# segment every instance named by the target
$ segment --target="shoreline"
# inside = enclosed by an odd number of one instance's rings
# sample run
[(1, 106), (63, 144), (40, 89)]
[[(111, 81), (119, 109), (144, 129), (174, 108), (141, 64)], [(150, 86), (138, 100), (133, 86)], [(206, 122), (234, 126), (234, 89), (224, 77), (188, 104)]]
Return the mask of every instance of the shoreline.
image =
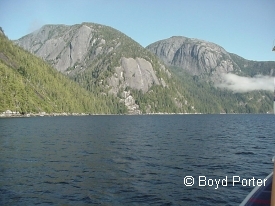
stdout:
[(111, 116), (116, 115), (120, 116), (123, 115), (132, 116), (159, 115), (228, 115), (247, 114), (274, 114), (272, 113), (215, 113), (211, 114), (205, 113), (156, 113), (136, 114), (103, 114), (83, 113), (68, 113), (64, 112), (60, 113), (48, 113), (44, 112), (34, 113), (20, 114), (22, 113), (16, 112), (7, 111), (5, 112), (0, 113), (0, 118), (13, 118), (18, 117), (22, 118), (27, 117), (48, 117), (67, 116), (105, 116), (109, 115)]

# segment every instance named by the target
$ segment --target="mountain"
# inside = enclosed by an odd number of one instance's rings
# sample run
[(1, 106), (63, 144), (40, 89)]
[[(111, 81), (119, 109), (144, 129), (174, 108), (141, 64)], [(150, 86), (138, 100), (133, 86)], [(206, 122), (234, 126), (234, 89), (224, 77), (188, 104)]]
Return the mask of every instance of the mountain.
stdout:
[[(205, 112), (217, 112), (216, 108), (222, 112), (233, 113), (237, 112), (246, 113), (259, 113), (272, 112), (272, 106), (273, 102), (272, 97), (272, 92), (259, 90), (257, 91), (238, 93), (239, 92), (221, 89), (216, 86), (225, 81), (224, 77), (229, 73), (232, 73), (236, 75), (235, 77), (246, 77), (244, 79), (248, 81), (256, 75), (274, 76), (275, 62), (260, 62), (247, 60), (235, 54), (229, 53), (219, 45), (207, 41), (183, 37), (176, 36), (153, 43), (146, 47), (149, 50), (156, 55), (168, 66), (173, 70), (170, 71), (181, 79), (181, 85), (194, 95), (194, 96), (198, 101), (194, 102), (194, 106), (200, 111)], [(251, 80), (255, 83), (255, 78)]]
[[(253, 62), (245, 60), (238, 56), (227, 52), (220, 46), (206, 41), (181, 37), (174, 37), (154, 43), (144, 48), (132, 39), (119, 31), (107, 26), (91, 23), (84, 23), (70, 26), (64, 25), (45, 25), (40, 29), (19, 39), (15, 43), (46, 61), (60, 72), (77, 82), (81, 87), (87, 90), (97, 97), (112, 99), (117, 103), (106, 103), (112, 108), (116, 108), (117, 113), (126, 112), (130, 114), (151, 113), (262, 113), (272, 112), (272, 92), (257, 91), (242, 93), (237, 93), (217, 87), (216, 83), (223, 82), (223, 74), (234, 73), (238, 75), (248, 76), (255, 73), (260, 74), (272, 73), (274, 62)], [(126, 107), (127, 111), (122, 108), (117, 102), (121, 103)], [(262, 72), (261, 67), (265, 68)]]
[[(160, 61), (157, 57), (129, 37), (119, 31), (107, 26), (91, 23), (84, 23), (70, 26), (62, 25), (46, 25), (37, 31), (23, 37), (14, 42), (34, 54), (40, 57), (61, 72), (77, 82), (84, 88), (97, 95), (104, 95), (108, 96), (113, 95), (119, 98), (125, 105), (130, 113), (183, 112), (195, 112), (182, 93), (183, 89), (176, 84), (168, 69)], [(186, 104), (179, 103), (186, 102)]]
[(201, 76), (207, 75), (216, 76), (220, 73), (226, 73), (240, 70), (236, 66), (228, 53), (221, 47), (213, 43), (201, 40), (183, 37), (176, 36), (168, 39), (162, 40), (149, 45), (147, 49), (156, 54), (159, 58), (163, 60), (166, 65), (179, 67), (185, 70), (192, 75)]
[(158, 56), (166, 65), (178, 67), (183, 69), (193, 76), (199, 76), (201, 77), (206, 76), (211, 77), (213, 81), (223, 73), (234, 73), (243, 76), (253, 76), (257, 74), (268, 75), (273, 75), (273, 71), (275, 68), (275, 62), (261, 62), (245, 60), (245, 59), (235, 54), (229, 53), (223, 48), (216, 44), (202, 40), (177, 36), (175, 36), (170, 38), (153, 43), (146, 47), (150, 51)]
[[(1, 32), (0, 37), (0, 113), (9, 110), (20, 114), (45, 112), (50, 113), (103, 113), (113, 113), (118, 110), (114, 107), (116, 106), (110, 107), (110, 102), (114, 103), (115, 100), (104, 97), (97, 97), (93, 94), (82, 88), (76, 83), (60, 73), (39, 58), (15, 45)], [(122, 107), (124, 106), (117, 101), (117, 107)]]

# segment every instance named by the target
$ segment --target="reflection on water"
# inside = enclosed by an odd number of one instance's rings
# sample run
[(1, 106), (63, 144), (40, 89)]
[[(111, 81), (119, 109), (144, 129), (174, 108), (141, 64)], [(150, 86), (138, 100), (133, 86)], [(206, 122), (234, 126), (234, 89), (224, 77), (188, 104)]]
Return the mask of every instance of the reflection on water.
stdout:
[(196, 180), (202, 175), (208, 178), (222, 178), (236, 175), (246, 178), (264, 178), (272, 169), (271, 157), (274, 153), (273, 145), (274, 123), (274, 115), (168, 115), (166, 116), (103, 116), (69, 117), (45, 117), (0, 119), (0, 205), (31, 205), (35, 204), (50, 205), (94, 205), (98, 204), (113, 205), (172, 205), (238, 205), (252, 188), (239, 185), (233, 187), (232, 182), (226, 187), (200, 187), (197, 180), (192, 187), (185, 187), (183, 180), (185, 176), (192, 175)]

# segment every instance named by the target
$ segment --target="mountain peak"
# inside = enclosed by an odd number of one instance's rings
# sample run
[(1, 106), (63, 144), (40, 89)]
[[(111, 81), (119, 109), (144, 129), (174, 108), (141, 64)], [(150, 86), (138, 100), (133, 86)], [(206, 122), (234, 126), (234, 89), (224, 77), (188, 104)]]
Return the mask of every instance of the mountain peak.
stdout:
[(226, 73), (231, 72), (236, 69), (233, 64), (229, 54), (221, 47), (216, 44), (202, 40), (197, 39), (178, 36), (173, 36), (173, 37), (156, 42), (146, 47), (164, 61), (166, 65), (172, 66), (176, 66), (184, 69), (193, 75), (198, 75), (214, 73)]

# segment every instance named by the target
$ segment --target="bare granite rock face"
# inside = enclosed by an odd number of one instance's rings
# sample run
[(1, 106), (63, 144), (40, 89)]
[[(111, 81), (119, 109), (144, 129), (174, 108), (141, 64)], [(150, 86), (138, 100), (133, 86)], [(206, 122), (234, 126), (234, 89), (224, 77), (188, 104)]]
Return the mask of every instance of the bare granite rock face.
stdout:
[(202, 40), (186, 38), (187, 37), (171, 37), (171, 38), (159, 41), (147, 46), (147, 50), (148, 49), (155, 54), (164, 61), (164, 63), (170, 66), (176, 66), (181, 68), (189, 72), (190, 74), (195, 75), (207, 74), (218, 75), (221, 73), (226, 73), (231, 72), (235, 70), (233, 61), (228, 53), (221, 47), (213, 43), (207, 42)]
[(137, 59), (121, 57), (121, 65), (120, 67), (116, 67), (115, 70), (116, 71), (112, 77), (108, 79), (108, 81), (109, 85), (113, 87), (111, 91), (111, 92), (116, 93), (118, 92), (119, 88), (123, 88), (124, 89), (128, 86), (134, 89), (141, 90), (142, 90), (145, 94), (152, 85), (153, 84), (160, 85), (160, 83), (156, 75), (150, 62), (149, 62), (142, 58), (135, 58)]
[(44, 26), (39, 30), (20, 39), (16, 41), (18, 45), (40, 57), (52, 63), (52, 64), (58, 71), (65, 72), (69, 68), (74, 66), (78, 62), (82, 62), (85, 58), (89, 50), (90, 45), (90, 41), (93, 36), (93, 28), (84, 24), (80, 26), (73, 26), (71, 27), (63, 25), (48, 25)]

